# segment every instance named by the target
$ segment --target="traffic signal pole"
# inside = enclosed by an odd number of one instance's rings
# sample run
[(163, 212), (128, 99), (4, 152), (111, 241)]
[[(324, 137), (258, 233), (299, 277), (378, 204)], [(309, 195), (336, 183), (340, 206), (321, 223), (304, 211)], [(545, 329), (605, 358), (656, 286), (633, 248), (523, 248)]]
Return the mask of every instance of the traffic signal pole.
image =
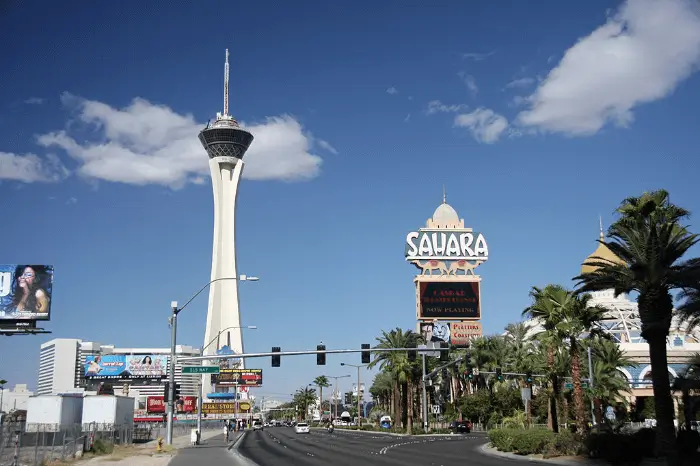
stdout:
[(424, 432), (428, 434), (429, 426), (428, 419), (427, 396), (426, 383), (427, 385), (426, 372), (426, 354), (424, 353), (420, 356), (422, 356), (422, 392), (423, 422)]

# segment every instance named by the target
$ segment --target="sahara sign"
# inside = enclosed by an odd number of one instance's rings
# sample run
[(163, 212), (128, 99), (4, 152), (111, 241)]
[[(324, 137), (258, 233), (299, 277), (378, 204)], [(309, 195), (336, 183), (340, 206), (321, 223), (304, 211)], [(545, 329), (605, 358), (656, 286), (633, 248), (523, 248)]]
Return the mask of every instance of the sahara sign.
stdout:
[(422, 230), (409, 233), (406, 238), (405, 255), (407, 260), (433, 259), (442, 260), (477, 260), (484, 261), (488, 260), (488, 247), (484, 236), (480, 233), (465, 231), (451, 231)]

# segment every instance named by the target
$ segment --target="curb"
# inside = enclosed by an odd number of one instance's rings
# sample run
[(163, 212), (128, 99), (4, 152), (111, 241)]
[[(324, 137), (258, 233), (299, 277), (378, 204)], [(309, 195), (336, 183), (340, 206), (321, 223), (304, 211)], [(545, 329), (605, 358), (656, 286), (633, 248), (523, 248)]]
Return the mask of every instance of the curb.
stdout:
[(501, 452), (494, 448), (490, 447), (488, 442), (480, 446), (478, 449), (481, 453), (487, 456), (501, 458), (505, 458), (528, 462), (533, 462), (543, 464), (549, 464), (567, 466), (576, 466), (601, 465), (605, 463), (595, 461), (585, 458), (569, 460), (555, 457), (550, 459), (541, 458), (530, 456), (523, 456), (508, 452)]
[(248, 432), (249, 431), (243, 431), (238, 437), (231, 445), (226, 448), (230, 451), (235, 449), (237, 450), (239, 445)]
[(244, 431), (227, 449), (228, 453), (233, 459), (235, 464), (242, 466), (259, 466), (258, 464), (242, 455), (238, 450), (239, 445), (245, 437), (248, 431)]

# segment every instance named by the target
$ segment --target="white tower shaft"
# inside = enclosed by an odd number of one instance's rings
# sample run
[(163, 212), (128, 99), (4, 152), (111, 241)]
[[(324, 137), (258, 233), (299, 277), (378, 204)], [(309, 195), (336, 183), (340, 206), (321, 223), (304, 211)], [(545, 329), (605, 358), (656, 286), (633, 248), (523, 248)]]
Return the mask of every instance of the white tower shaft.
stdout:
[[(238, 160), (236, 164), (219, 162), (215, 158), (209, 161), (214, 197), (214, 230), (211, 279), (237, 277), (235, 242), (235, 211), (238, 187), (244, 164), (243, 160)], [(231, 348), (236, 353), (243, 353), (243, 345), (238, 294), (238, 279), (234, 280), (222, 280), (211, 284), (210, 291), (204, 345), (208, 345), (223, 330), (220, 336), (221, 347), (226, 343), (230, 334)], [(210, 393), (211, 385), (208, 377), (204, 377), (203, 386), (204, 394)], [(218, 348), (216, 343), (212, 343), (203, 354), (214, 354)]]

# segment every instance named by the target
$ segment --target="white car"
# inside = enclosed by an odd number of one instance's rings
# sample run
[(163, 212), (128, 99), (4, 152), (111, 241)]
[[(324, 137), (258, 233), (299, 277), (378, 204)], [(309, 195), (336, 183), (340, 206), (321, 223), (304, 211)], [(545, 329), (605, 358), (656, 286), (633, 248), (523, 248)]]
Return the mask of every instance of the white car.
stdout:
[(262, 422), (258, 421), (254, 421), (253, 424), (253, 431), (255, 431), (260, 430), (260, 431), (264, 430), (264, 427)]
[(310, 429), (308, 424), (306, 423), (297, 423), (295, 427), (295, 434), (306, 433), (306, 434), (310, 433)]

